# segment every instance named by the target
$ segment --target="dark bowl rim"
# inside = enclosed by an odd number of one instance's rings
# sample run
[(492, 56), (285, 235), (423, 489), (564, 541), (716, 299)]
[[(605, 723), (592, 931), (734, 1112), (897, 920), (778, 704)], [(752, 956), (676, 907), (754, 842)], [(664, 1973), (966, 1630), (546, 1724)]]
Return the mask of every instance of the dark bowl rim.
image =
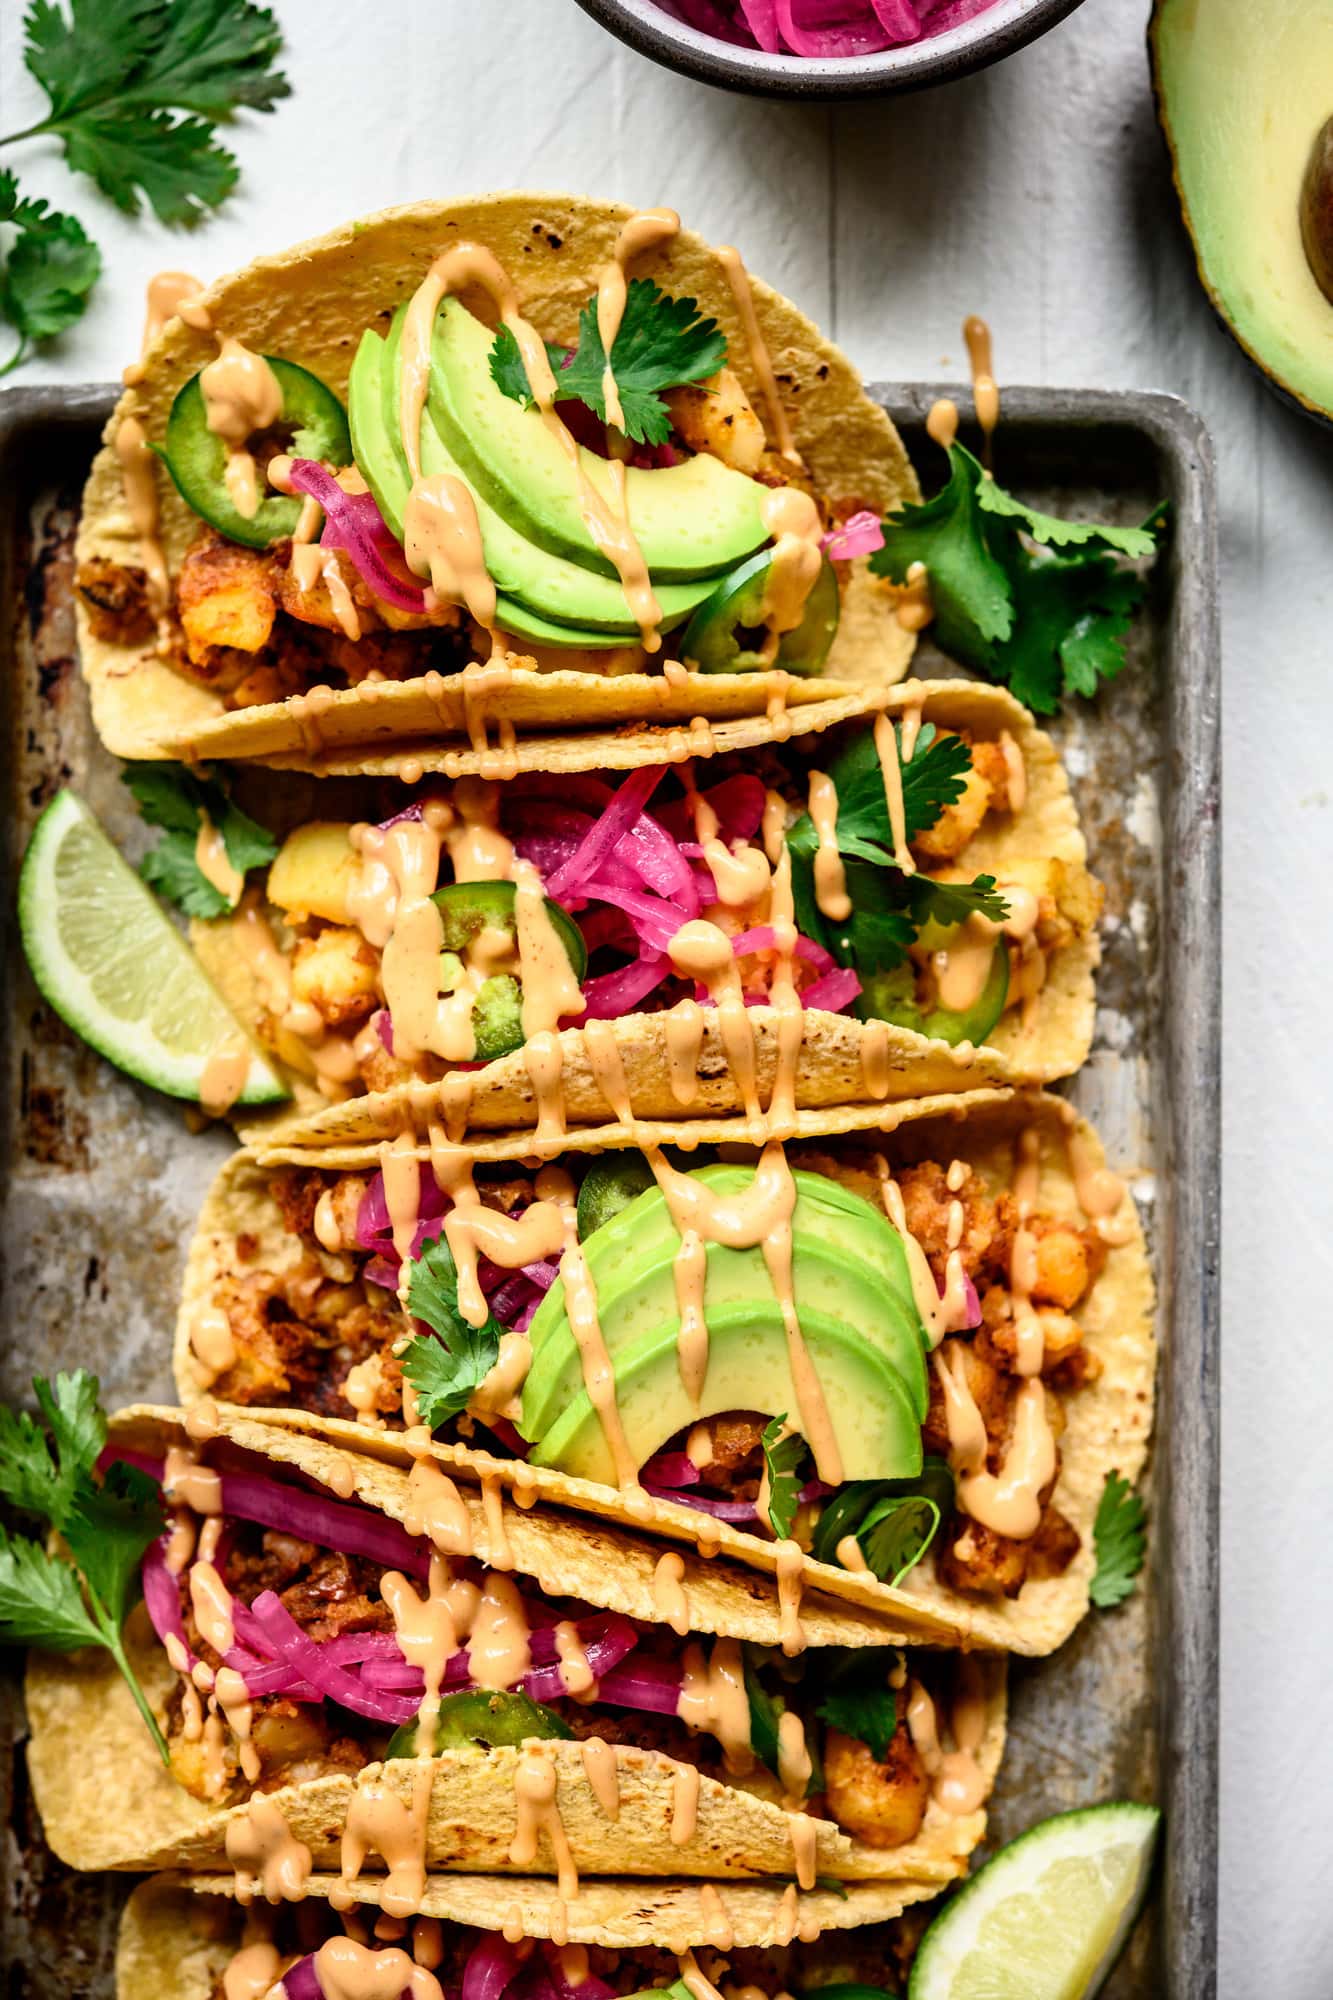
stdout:
[(947, 34), (877, 55), (823, 60), (768, 55), (720, 43), (661, 14), (652, 0), (576, 0), (584, 12), (638, 53), (699, 82), (752, 95), (807, 100), (847, 100), (915, 91), (970, 74), (1008, 56), (1054, 27), (1082, 4), (1082, 0), (1028, 0), (1023, 11), (986, 28), (986, 13)]

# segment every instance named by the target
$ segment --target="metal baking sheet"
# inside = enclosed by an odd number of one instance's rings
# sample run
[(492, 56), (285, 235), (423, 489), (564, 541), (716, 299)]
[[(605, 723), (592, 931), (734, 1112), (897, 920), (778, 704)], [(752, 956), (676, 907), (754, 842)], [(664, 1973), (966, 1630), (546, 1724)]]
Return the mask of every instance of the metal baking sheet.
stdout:
[[(1151, 1553), (1142, 1588), (1115, 1613), (1092, 1614), (1056, 1658), (1013, 1668), (1010, 1747), (993, 1806), (992, 1836), (1003, 1840), (1049, 1812), (1113, 1797), (1158, 1798), (1166, 1812), (1163, 1858), (1147, 1913), (1106, 1992), (1114, 2000), (1151, 1993), (1173, 2000), (1207, 2000), (1216, 1990), (1219, 1081), (1218, 642), (1213, 472), (1206, 434), (1186, 406), (1162, 395), (1006, 390), (996, 469), (1006, 484), (1052, 510), (1120, 521), (1140, 520), (1162, 496), (1172, 504), (1171, 534), (1119, 680), (1054, 724), (1108, 897), (1095, 1054), (1070, 1093), (1103, 1129), (1114, 1162), (1130, 1171), (1149, 1226), (1160, 1296), (1159, 1450), (1150, 1469)], [(84, 1050), (38, 1000), (18, 950), (11, 890), (3, 914), (5, 1122), (1, 1143), (4, 1328), (0, 1396), (23, 1400), (33, 1371), (96, 1365), (109, 1403), (170, 1393), (170, 1333), (183, 1254), (204, 1189), (231, 1145), (224, 1132), (190, 1133), (181, 1107), (150, 1096)], [(131, 852), (143, 835), (114, 762), (95, 741), (76, 664), (71, 592), (77, 496), (113, 393), (95, 388), (15, 390), (0, 397), (0, 674), (4, 703), (4, 868), (10, 885), (34, 818), (59, 786), (72, 783)], [(0, 1687), (6, 1841), (0, 1858), (1, 1958), (9, 2000), (111, 2000), (116, 1920), (126, 1879), (72, 1876), (44, 1849), (25, 1783), (21, 1701), (12, 1677)], [(874, 385), (930, 476), (923, 416), (941, 389)], [(917, 656), (922, 672), (943, 666), (927, 642)]]

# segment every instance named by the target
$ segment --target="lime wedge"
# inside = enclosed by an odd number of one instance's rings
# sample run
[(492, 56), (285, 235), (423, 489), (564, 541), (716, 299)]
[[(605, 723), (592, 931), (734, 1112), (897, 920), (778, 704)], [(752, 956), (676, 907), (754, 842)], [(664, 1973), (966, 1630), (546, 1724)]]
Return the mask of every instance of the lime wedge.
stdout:
[[(115, 847), (76, 794), (65, 789), (52, 800), (35, 826), (20, 871), (18, 898), (20, 929), (28, 962), (43, 997), (68, 1025), (119, 1069), (172, 1096), (198, 1101), (208, 1066), (214, 1079), (230, 1071), (245, 1078), (236, 1101), (249, 1105), (276, 1101), (289, 1095), (282, 1082), (228, 1010), (165, 912)], [(236, 1058), (248, 1059), (243, 1073)]]
[(908, 2000), (1088, 2000), (1100, 1990), (1139, 1912), (1161, 1815), (1155, 1807), (1128, 1803), (1113, 1803), (1051, 1817), (1007, 1845), (946, 1905), (925, 1935), (912, 1970)]

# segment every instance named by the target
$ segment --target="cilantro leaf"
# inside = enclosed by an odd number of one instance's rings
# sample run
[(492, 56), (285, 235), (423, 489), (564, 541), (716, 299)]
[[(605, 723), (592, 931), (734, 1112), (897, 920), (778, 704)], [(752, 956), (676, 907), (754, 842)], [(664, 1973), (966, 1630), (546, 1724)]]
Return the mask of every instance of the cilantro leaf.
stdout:
[(0, 1411), (0, 1496), (43, 1519), (63, 1536), (69, 1556), (47, 1552), (35, 1541), (0, 1530), (0, 1643), (40, 1645), (62, 1650), (98, 1643), (111, 1653), (166, 1763), (169, 1754), (159, 1726), (125, 1653), (120, 1627), (137, 1590), (143, 1554), (163, 1529), (163, 1505), (156, 1483), (135, 1468), (115, 1462), (100, 1481), (95, 1470), (106, 1440), (106, 1420), (97, 1403), (97, 1379), (85, 1371), (57, 1377), (54, 1387), (40, 1377), (33, 1384), (51, 1439), (29, 1416)]
[(885, 522), (885, 546), (871, 558), (874, 571), (897, 582), (905, 581), (911, 562), (922, 562), (928, 571), (938, 644), (973, 671), (1010, 686), (1017, 697), (1039, 713), (1052, 713), (1066, 694), (1088, 695), (1121, 670), (1130, 618), (1142, 600), (1143, 581), (1120, 562), (1152, 556), (1166, 514), (1161, 507), (1137, 528), (1071, 521), (1029, 507), (997, 485), (971, 453), (957, 443), (949, 448), (950, 478), (942, 490), (922, 506), (908, 506)]
[[(711, 377), (723, 366), (728, 350), (719, 323), (702, 315), (694, 298), (671, 298), (649, 279), (634, 279), (629, 282), (625, 311), (612, 350), (612, 366), (624, 416), (624, 432), (633, 442), (665, 443), (670, 431), (670, 415), (660, 391)], [(606, 422), (606, 405), (603, 387), (607, 358), (598, 325), (597, 301), (594, 296), (580, 312), (578, 345), (567, 358), (564, 350), (547, 348), (559, 377), (561, 400), (578, 400)], [(499, 387), (514, 400), (531, 402), (531, 391), (513, 335), (503, 328), (492, 349), (491, 372)]]
[(422, 1421), (434, 1430), (465, 1409), (471, 1397), (499, 1356), (501, 1327), (491, 1314), (481, 1326), (470, 1325), (459, 1309), (456, 1265), (444, 1236), (424, 1243), (419, 1254), (409, 1265), (407, 1308), (411, 1317), (425, 1321), (437, 1338), (415, 1335), (403, 1355), (403, 1372), (415, 1391)]
[(960, 924), (976, 912), (996, 923), (1002, 923), (1009, 913), (1009, 906), (997, 886), (995, 876), (980, 874), (970, 883), (945, 882), (919, 874), (908, 879), (907, 897), (912, 919), (918, 930), (928, 921), (946, 927)]
[(21, 364), (33, 344), (53, 338), (71, 326), (85, 311), (89, 294), (101, 271), (100, 254), (74, 216), (51, 210), (43, 199), (21, 196), (13, 172), (0, 170), (0, 222), (18, 232), (0, 266), (0, 314), (17, 330), (19, 345), (0, 370), (1, 376)]
[(223, 199), (237, 179), (236, 161), (215, 139), (214, 127), (242, 108), (269, 111), (291, 88), (274, 66), (283, 41), (272, 13), (248, 0), (68, 0), (68, 13), (58, 0), (32, 0), (26, 19), (25, 65), (49, 98), (49, 116), (17, 137), (53, 134), (61, 138), (70, 167), (90, 174), (108, 197), (132, 214), (144, 196), (163, 222), (191, 221)]
[[(495, 383), (508, 398), (530, 406), (534, 400), (517, 340), (510, 327), (502, 323), (497, 330), (490, 357), (490, 372)], [(559, 378), (568, 357), (568, 349), (548, 341), (545, 345), (552, 372)]]
[(977, 484), (976, 495), (981, 511), (1017, 522), (1033, 540), (1045, 546), (1062, 547), (1075, 545), (1116, 552), (1131, 559), (1154, 555), (1156, 545), (1154, 529), (1157, 514), (1141, 527), (1123, 527), (1064, 519), (1027, 506), (998, 485), (993, 478), (983, 476)]
[(1119, 567), (1112, 556), (1093, 553), (1067, 557), (1028, 553), (1015, 539), (1011, 562), (1017, 612), (1014, 634), (996, 649), (993, 676), (1007, 683), (1016, 697), (1038, 713), (1053, 713), (1065, 693), (1094, 694), (1100, 680), (1113, 678), (1125, 665), (1125, 639), (1144, 592), (1141, 578)]
[(117, 1628), (136, 1595), (144, 1553), (164, 1530), (160, 1488), (140, 1469), (123, 1463), (112, 1463), (99, 1485), (86, 1474), (79, 1481), (62, 1534), (92, 1594), (114, 1613)]
[(943, 489), (924, 504), (908, 504), (884, 522), (884, 546), (869, 558), (872, 572), (902, 585), (912, 564), (920, 561), (928, 572), (936, 638), (942, 649), (978, 673), (989, 670), (992, 642), (1008, 637), (1013, 627), (1013, 593), (1005, 570), (987, 546), (977, 488), (986, 475), (978, 460), (956, 443), (949, 451), (950, 477)]
[(768, 1519), (773, 1532), (780, 1540), (790, 1535), (798, 1511), (800, 1486), (796, 1471), (806, 1454), (806, 1444), (798, 1432), (784, 1433), (785, 1413), (769, 1421), (764, 1430), (761, 1441), (768, 1483)]
[(64, 1561), (27, 1537), (11, 1535), (0, 1525), (0, 1645), (38, 1645), (58, 1652), (100, 1643), (102, 1636), (85, 1605), (77, 1573)]
[[(771, 1695), (760, 1680), (756, 1659), (765, 1657), (756, 1649), (747, 1647), (743, 1661), (744, 1682), (750, 1717), (750, 1748), (773, 1775), (780, 1777), (780, 1724), (788, 1705), (783, 1697)], [(824, 1775), (814, 1745), (807, 1742), (812, 1768), (805, 1795), (810, 1797), (824, 1789)]]
[(139, 866), (141, 878), (192, 917), (215, 919), (235, 908), (240, 896), (230, 899), (204, 875), (196, 858), (196, 845), (205, 812), (221, 836), (229, 861), (243, 878), (254, 867), (267, 865), (277, 856), (277, 844), (269, 833), (232, 802), (223, 780), (216, 776), (206, 778), (178, 763), (145, 763), (126, 768), (121, 775), (147, 824), (163, 828), (165, 836), (144, 857)]
[(1094, 1522), (1093, 1535), (1097, 1566), (1089, 1588), (1090, 1601), (1099, 1608), (1111, 1608), (1125, 1600), (1132, 1592), (1146, 1556), (1146, 1514), (1142, 1499), (1134, 1492), (1128, 1482), (1114, 1470), (1108, 1473)]
[(897, 1696), (889, 1684), (889, 1675), (897, 1661), (897, 1655), (888, 1649), (870, 1649), (852, 1654), (832, 1668), (825, 1679), (823, 1695), (816, 1712), (825, 1725), (866, 1744), (879, 1762), (886, 1760), (897, 1726)]

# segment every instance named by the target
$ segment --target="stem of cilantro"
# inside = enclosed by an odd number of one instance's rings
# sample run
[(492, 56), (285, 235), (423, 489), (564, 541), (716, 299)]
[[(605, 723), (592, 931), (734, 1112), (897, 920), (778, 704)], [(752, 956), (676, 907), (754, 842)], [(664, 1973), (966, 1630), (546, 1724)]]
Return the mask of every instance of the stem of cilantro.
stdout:
[(161, 1728), (124, 1650), (121, 1632), (96, 1604), (94, 1610), (104, 1641), (127, 1685), (156, 1745), (164, 1765), (170, 1768), (170, 1752)]
[(18, 345), (9, 359), (4, 363), (0, 365), (0, 378), (4, 377), (20, 366), (26, 359), (30, 351), (30, 345), (26, 336), (20, 338)]

